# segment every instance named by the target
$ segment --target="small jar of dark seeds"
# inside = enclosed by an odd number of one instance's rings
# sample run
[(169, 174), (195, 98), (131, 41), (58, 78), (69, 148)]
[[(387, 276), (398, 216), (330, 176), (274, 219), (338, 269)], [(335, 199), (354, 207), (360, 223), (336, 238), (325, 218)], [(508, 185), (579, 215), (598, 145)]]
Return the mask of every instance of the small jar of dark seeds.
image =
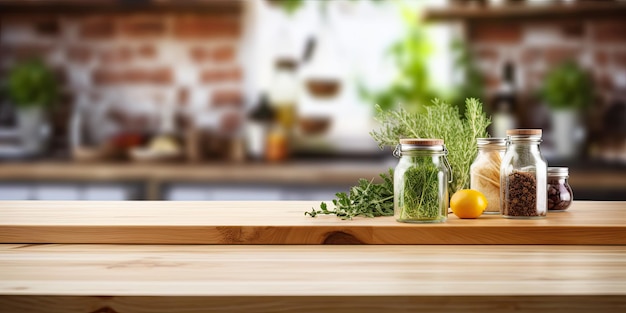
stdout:
[(567, 167), (548, 167), (547, 173), (548, 177), (548, 192), (547, 190), (548, 211), (554, 212), (565, 211), (571, 204), (573, 200), (573, 195), (572, 190), (568, 182), (569, 175)]
[(516, 129), (507, 131), (507, 149), (502, 161), (500, 170), (501, 194), (501, 202), (500, 209), (503, 216), (507, 218), (541, 218), (546, 216), (547, 212), (547, 164), (539, 149), (542, 133), (542, 129)]

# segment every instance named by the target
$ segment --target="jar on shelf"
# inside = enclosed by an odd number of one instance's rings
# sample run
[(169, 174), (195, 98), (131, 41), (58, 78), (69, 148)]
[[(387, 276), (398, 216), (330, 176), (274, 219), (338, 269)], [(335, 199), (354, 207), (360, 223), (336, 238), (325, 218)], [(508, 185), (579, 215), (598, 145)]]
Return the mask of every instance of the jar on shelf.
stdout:
[(501, 212), (504, 217), (511, 218), (541, 218), (546, 216), (547, 212), (547, 164), (540, 151), (542, 129), (515, 129), (507, 131), (507, 149), (502, 161), (500, 173), (501, 187)]
[(470, 188), (478, 191), (484, 194), (488, 203), (486, 208), (483, 214), (500, 214), (500, 166), (506, 150), (506, 138), (477, 138), (478, 151), (477, 155), (470, 168)]
[(448, 184), (452, 181), (452, 172), (446, 156), (448, 152), (442, 139), (401, 139), (393, 154), (400, 159), (394, 171), (394, 215), (396, 220), (400, 222), (419, 223), (436, 223), (446, 221), (449, 204)]
[(573, 201), (573, 193), (568, 181), (569, 176), (568, 167), (548, 167), (547, 173), (548, 177), (547, 204), (549, 212), (558, 212), (567, 210)]

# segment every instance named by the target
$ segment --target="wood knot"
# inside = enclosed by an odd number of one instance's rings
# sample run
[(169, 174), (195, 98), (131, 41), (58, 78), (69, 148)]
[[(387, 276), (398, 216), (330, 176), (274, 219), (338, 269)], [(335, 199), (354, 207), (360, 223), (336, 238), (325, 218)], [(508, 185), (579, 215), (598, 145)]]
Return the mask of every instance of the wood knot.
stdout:
[(327, 234), (325, 239), (322, 244), (335, 244), (339, 245), (346, 244), (364, 244), (364, 243), (352, 235), (341, 231), (335, 231)]
[(105, 306), (90, 313), (118, 313), (118, 312), (111, 308), (107, 306)]

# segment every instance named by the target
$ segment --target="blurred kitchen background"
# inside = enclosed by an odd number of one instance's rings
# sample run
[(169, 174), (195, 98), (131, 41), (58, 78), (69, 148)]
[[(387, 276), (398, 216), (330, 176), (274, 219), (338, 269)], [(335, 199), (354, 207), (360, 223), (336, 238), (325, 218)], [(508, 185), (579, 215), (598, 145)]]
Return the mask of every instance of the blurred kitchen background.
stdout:
[(570, 166), (570, 181), (576, 199), (626, 201), (626, 1), (490, 0), (479, 1), (427, 0), (241, 0), (0, 0), (0, 199), (129, 200), (330, 200), (337, 191), (345, 191), (361, 177), (372, 179), (396, 164), (389, 150), (381, 151), (367, 133), (377, 126), (373, 118), (375, 103), (387, 109), (402, 106), (410, 110), (421, 110), (434, 96), (453, 103), (462, 111), (464, 97), (479, 97), (492, 117), (491, 136), (501, 136), (507, 128), (543, 128), (544, 136), (543, 152), (551, 166)]

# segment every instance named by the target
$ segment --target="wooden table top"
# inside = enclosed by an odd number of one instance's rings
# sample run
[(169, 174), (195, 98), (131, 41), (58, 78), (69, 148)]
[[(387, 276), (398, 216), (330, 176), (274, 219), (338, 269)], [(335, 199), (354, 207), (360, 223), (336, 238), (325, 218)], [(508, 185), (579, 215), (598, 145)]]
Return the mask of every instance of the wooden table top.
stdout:
[[(357, 219), (347, 222), (331, 216), (305, 217), (302, 212), (319, 203), (305, 202), (1, 202), (0, 208), (0, 284), (0, 312), (125, 312), (301, 312), (456, 312), (552, 312), (557, 308), (573, 313), (584, 312), (618, 312), (626, 307), (625, 202), (576, 202), (569, 212), (550, 214), (543, 220), (509, 220), (492, 216), (471, 220), (459, 220), (452, 216), (447, 223), (432, 225), (413, 225), (398, 223), (391, 218)], [(446, 242), (440, 245), (288, 245), (292, 241), (316, 243), (367, 243)], [(282, 245), (201, 245), (189, 243), (260, 243), (273, 241)], [(59, 242), (91, 242), (148, 243), (154, 244), (59, 244)], [(475, 243), (502, 243), (506, 241), (520, 242), (524, 245), (487, 245)], [(564, 242), (570, 245), (537, 245), (551, 242)], [(473, 245), (453, 245), (454, 241)]]
[(40, 201), (7, 201), (0, 204), (0, 243), (33, 243), (184, 244), (542, 244), (604, 245), (611, 244), (626, 244), (626, 202), (595, 202), (575, 201), (567, 212), (551, 213), (544, 219), (523, 220), (505, 219), (499, 216), (483, 216), (477, 219), (460, 219), (450, 214), (447, 222), (438, 224), (409, 224), (396, 222), (393, 217), (365, 218), (342, 220), (334, 216), (319, 216), (315, 218), (305, 216), (304, 212), (319, 206), (319, 202), (302, 201), (194, 202), (126, 201), (119, 202)]
[(521, 296), (626, 295), (626, 247), (622, 246), (314, 246), (298, 246), (132, 245), (0, 245), (0, 295), (32, 295), (187, 296), (441, 296)]

